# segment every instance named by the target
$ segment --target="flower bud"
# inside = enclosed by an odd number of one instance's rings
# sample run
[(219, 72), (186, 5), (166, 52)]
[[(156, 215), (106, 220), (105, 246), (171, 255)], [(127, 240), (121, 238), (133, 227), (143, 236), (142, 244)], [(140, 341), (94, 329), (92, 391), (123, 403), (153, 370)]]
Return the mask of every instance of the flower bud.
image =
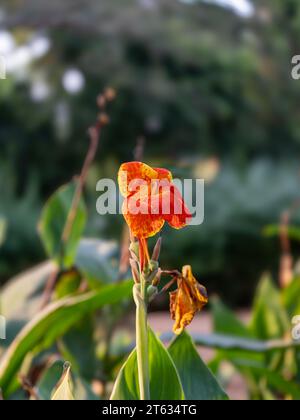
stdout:
[(157, 271), (159, 267), (159, 265), (157, 261), (151, 259), (149, 262), (148, 267), (149, 271), (152, 272)]
[(139, 243), (136, 241), (132, 241), (134, 242), (131, 242), (129, 249), (132, 259), (133, 259), (138, 262), (139, 260)]
[(98, 119), (101, 125), (103, 126), (108, 125), (110, 121), (109, 116), (105, 113), (101, 113), (98, 117)]
[(158, 291), (157, 287), (150, 285), (147, 289), (147, 297), (149, 301), (152, 301), (158, 293)]
[(109, 102), (114, 100), (116, 97), (117, 93), (116, 93), (115, 89), (114, 89), (110, 87), (108, 87), (105, 91), (104, 93), (105, 97)]
[(152, 282), (152, 285), (155, 286), (159, 285), (161, 279), (162, 271), (161, 269), (158, 269), (158, 271), (155, 277)]
[(146, 282), (150, 284), (156, 277), (159, 271), (158, 263), (156, 262), (150, 261), (149, 264), (148, 269), (150, 270), (145, 274)]
[(152, 258), (150, 258), (154, 261), (158, 261), (159, 259), (160, 253), (161, 251), (162, 239), (160, 236), (157, 241), (153, 251)]
[(99, 108), (103, 109), (105, 107), (106, 103), (106, 99), (104, 95), (100, 94), (97, 98), (97, 104)]
[(129, 259), (132, 272), (133, 278), (135, 283), (139, 283), (140, 282), (140, 278), (139, 273), (137, 262), (133, 259), (131, 258)]

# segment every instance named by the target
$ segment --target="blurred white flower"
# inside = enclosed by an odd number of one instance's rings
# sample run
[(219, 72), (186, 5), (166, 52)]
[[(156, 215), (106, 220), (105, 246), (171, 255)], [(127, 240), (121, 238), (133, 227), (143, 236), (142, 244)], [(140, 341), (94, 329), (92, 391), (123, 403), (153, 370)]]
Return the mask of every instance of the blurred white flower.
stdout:
[(12, 52), (12, 51), (15, 47), (15, 42), (13, 36), (7, 31), (3, 31), (0, 31), (0, 55), (4, 55), (4, 56)]
[(50, 42), (48, 38), (44, 36), (37, 36), (27, 43), (22, 45), (18, 46), (15, 42), (13, 35), (7, 31), (0, 31), (0, 55), (3, 55), (5, 57), (6, 67), (8, 73), (12, 73), (19, 79), (25, 79), (29, 77), (29, 66), (33, 61), (42, 57), (49, 51), (50, 46)]
[(37, 102), (41, 102), (45, 100), (49, 97), (51, 92), (50, 87), (46, 81), (41, 79), (40, 80), (36, 80), (32, 82), (30, 94), (33, 101)]
[(31, 62), (32, 59), (29, 46), (22, 46), (15, 49), (9, 54), (6, 55), (7, 71), (8, 72), (13, 73), (17, 73), (18, 75), (22, 75), (26, 73), (27, 72), (27, 68)]
[(62, 81), (63, 86), (66, 91), (71, 94), (76, 94), (80, 92), (84, 87), (85, 83), (85, 79), (83, 74), (80, 70), (73, 68), (74, 69), (69, 69), (64, 73)]
[(42, 57), (47, 54), (51, 46), (50, 41), (47, 37), (43, 36), (42, 36), (35, 38), (31, 41), (29, 45), (32, 58), (34, 59), (38, 59)]

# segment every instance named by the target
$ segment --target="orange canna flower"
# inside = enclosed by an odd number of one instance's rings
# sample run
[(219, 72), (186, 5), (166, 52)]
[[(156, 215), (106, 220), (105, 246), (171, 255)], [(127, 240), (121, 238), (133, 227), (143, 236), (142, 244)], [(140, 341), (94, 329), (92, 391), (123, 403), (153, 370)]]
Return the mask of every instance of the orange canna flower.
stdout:
[(187, 325), (189, 325), (193, 319), (196, 312), (201, 310), (208, 302), (207, 292), (204, 286), (200, 285), (194, 277), (192, 271), (191, 266), (187, 265), (182, 268), (182, 275), (177, 277), (177, 281), (178, 289), (170, 293), (170, 310), (172, 319), (175, 320), (173, 328), (174, 333), (179, 335)]
[(192, 216), (189, 210), (185, 204), (179, 191), (172, 182), (172, 174), (168, 170), (159, 168), (153, 168), (141, 162), (131, 162), (122, 164), (119, 171), (118, 180), (121, 194), (125, 197), (122, 209), (123, 214), (132, 234), (140, 240), (140, 242), (158, 233), (162, 228), (166, 222), (174, 228), (179, 229), (187, 225)]

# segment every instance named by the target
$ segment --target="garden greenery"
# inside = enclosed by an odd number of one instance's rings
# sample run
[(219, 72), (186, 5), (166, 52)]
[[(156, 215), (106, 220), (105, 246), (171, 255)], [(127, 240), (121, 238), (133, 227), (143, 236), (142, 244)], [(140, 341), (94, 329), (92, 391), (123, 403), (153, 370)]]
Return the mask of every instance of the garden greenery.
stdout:
[[(81, 199), (71, 233), (62, 253), (59, 245), (61, 236), (72, 202), (75, 186), (73, 182), (60, 188), (47, 202), (42, 213), (39, 228), (42, 241), (51, 260), (10, 281), (1, 291), (1, 310), (7, 321), (7, 340), (1, 340), (0, 385), (4, 398), (59, 399), (94, 399), (101, 398), (124, 399), (141, 399), (138, 375), (137, 352), (127, 334), (117, 328), (119, 320), (126, 314), (131, 306), (133, 281), (124, 277), (120, 280), (116, 263), (116, 248), (100, 240), (83, 238), (82, 234), (87, 216), (83, 200)], [(300, 278), (296, 272), (293, 279), (286, 287), (279, 290), (268, 276), (264, 277), (259, 284), (253, 306), (251, 324), (247, 326), (243, 324), (222, 303), (211, 299), (215, 333), (209, 336), (192, 336), (185, 332), (177, 336), (160, 337), (149, 328), (147, 332), (149, 362), (148, 371), (150, 399), (228, 399), (220, 383), (225, 386), (229, 379), (224, 373), (224, 362), (228, 363), (245, 378), (250, 396), (254, 398), (289, 398), (300, 399), (299, 368), (300, 343), (291, 339), (291, 319), (300, 312), (299, 296), (300, 290)], [(207, 367), (197, 351), (196, 345), (216, 348), (216, 355)], [(47, 283), (56, 270), (60, 270), (49, 302), (41, 308)], [(39, 374), (33, 377), (33, 370)]]

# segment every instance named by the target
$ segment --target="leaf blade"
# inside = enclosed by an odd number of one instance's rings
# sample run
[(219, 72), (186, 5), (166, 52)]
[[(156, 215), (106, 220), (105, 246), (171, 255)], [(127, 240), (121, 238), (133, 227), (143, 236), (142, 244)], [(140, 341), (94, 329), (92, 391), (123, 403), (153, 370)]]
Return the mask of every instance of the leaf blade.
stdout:
[(118, 284), (105, 286), (101, 290), (87, 293), (79, 296), (62, 299), (49, 305), (21, 330), (1, 359), (0, 364), (0, 386), (6, 394), (10, 392), (10, 387), (17, 372), (20, 367), (27, 352), (37, 347), (41, 349), (49, 347), (55, 340), (61, 336), (73, 325), (84, 316), (105, 305), (117, 303), (124, 298), (131, 297), (132, 281), (125, 281)]
[(218, 383), (216, 379), (209, 369), (202, 360), (190, 336), (187, 332), (183, 332), (181, 335), (176, 337), (171, 343), (168, 350), (174, 362), (180, 377), (186, 399), (187, 400), (228, 400), (228, 397), (225, 392)]
[[(150, 390), (151, 400), (180, 400), (184, 399), (184, 396), (178, 373), (174, 364), (169, 354), (161, 342), (149, 327), (149, 363), (150, 385)], [(140, 400), (138, 381), (136, 350), (133, 350), (121, 369), (115, 383), (110, 399), (113, 400)]]

